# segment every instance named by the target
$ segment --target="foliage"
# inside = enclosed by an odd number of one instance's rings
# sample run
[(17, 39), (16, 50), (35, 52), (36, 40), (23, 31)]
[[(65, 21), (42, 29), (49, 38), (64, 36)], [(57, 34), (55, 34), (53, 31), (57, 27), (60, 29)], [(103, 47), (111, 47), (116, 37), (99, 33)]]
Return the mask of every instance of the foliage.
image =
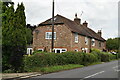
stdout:
[(112, 38), (114, 39), (110, 38), (106, 41), (106, 46), (109, 51), (111, 50), (115, 51), (119, 49), (119, 41), (120, 39), (118, 38)]
[(95, 55), (97, 55), (98, 60), (102, 62), (106, 62), (111, 60), (116, 59), (116, 55), (112, 55), (111, 53), (103, 52), (99, 51), (101, 50), (96, 49), (92, 49), (91, 53)]
[(33, 55), (29, 56), (25, 56), (24, 58), (24, 62), (23, 66), (24, 64), (24, 69), (25, 71), (29, 71), (34, 68), (37, 67), (46, 67), (58, 65), (63, 65), (72, 64), (87, 65), (92, 64), (90, 63), (98, 62), (98, 59), (96, 55), (89, 53), (75, 52), (66, 52), (64, 53), (57, 54), (55, 53), (42, 53), (44, 54), (40, 53), (37, 53)]
[(85, 53), (83, 59), (83, 63), (84, 65), (88, 65), (94, 63), (94, 62), (98, 62), (98, 59), (96, 55), (89, 53)]
[(75, 64), (70, 64), (66, 65), (58, 65), (46, 67), (36, 67), (30, 68), (29, 67), (28, 72), (40, 72), (47, 73), (59, 71), (63, 70), (67, 70), (77, 68), (83, 67), (83, 65)]
[(1, 67), (3, 67), (3, 71), (8, 69), (9, 72), (9, 69), (14, 70), (14, 72), (20, 71), (22, 70), (21, 63), (22, 65), (22, 60), (23, 56), (26, 52), (26, 46), (28, 42), (29, 38), (29, 35), (27, 33), (31, 32), (26, 28), (26, 19), (24, 10), (25, 10), (23, 3), (22, 2), (19, 6), (19, 3), (16, 10), (14, 8), (14, 3), (12, 2), (3, 2), (2, 7), (2, 17), (1, 15), (2, 19), (2, 51), (3, 55), (2, 53), (3, 63), (2, 61), (3, 66)]
[[(62, 70), (66, 70), (70, 69), (83, 67), (83, 65), (75, 64), (70, 64), (66, 65), (61, 65), (63, 66), (60, 65), (47, 67), (43, 67), (39, 69), (41, 72), (46, 73), (54, 72)], [(38, 71), (37, 69), (36, 71)]]
[(45, 54), (47, 52), (43, 52), (41, 51), (37, 50), (33, 52), (32, 55), (39, 54)]

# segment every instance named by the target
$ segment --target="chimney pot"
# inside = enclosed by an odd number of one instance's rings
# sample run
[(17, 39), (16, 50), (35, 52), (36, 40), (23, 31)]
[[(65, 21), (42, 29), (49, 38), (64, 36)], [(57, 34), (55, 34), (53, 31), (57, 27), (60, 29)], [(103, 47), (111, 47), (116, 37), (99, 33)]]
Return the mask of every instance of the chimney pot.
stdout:
[(86, 27), (88, 26), (88, 23), (86, 21), (82, 24)]
[(100, 36), (102, 36), (102, 34), (101, 29), (100, 31), (99, 29), (97, 34)]
[(77, 12), (75, 15), (74, 22), (79, 25), (81, 23), (81, 19), (77, 17)]

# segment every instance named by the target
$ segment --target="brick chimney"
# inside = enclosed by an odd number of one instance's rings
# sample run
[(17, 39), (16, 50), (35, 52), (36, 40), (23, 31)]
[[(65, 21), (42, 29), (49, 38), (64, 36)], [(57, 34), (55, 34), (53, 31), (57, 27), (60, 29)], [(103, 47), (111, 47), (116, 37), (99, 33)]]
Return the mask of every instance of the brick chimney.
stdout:
[(102, 36), (102, 34), (101, 29), (100, 31), (99, 29), (97, 34), (100, 36)]
[(78, 25), (81, 24), (81, 19), (77, 17), (77, 13), (75, 14), (74, 23), (75, 21)]
[(86, 27), (88, 26), (88, 23), (86, 21), (82, 24)]

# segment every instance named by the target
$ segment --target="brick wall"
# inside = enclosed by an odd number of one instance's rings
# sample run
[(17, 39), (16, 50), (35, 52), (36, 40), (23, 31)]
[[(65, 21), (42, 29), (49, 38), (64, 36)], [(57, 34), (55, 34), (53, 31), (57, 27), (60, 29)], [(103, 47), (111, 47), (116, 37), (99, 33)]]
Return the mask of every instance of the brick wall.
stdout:
[[(56, 39), (54, 41), (54, 48), (66, 48), (68, 52), (69, 51), (75, 51), (76, 48), (78, 51), (82, 51), (82, 48), (88, 48), (87, 52), (90, 52), (90, 49), (93, 48), (101, 49), (101, 50), (105, 48), (105, 42), (101, 42), (101, 47), (99, 47), (99, 41), (97, 40), (95, 40), (95, 46), (91, 46), (91, 40), (92, 39), (88, 38), (88, 43), (86, 46), (85, 41), (85, 36), (78, 35), (78, 43), (75, 43), (75, 37), (74, 33), (71, 32), (66, 25), (62, 24), (64, 25), (55, 25), (54, 28), (54, 32), (56, 32)], [(52, 26), (44, 26), (36, 28), (33, 32), (33, 50), (42, 49), (43, 49), (49, 52), (51, 48), (51, 39), (45, 39), (45, 36), (46, 32), (52, 32)]]
[[(45, 47), (47, 51), (50, 51), (51, 47), (51, 39), (45, 39), (45, 33), (48, 32), (52, 32), (52, 26), (41, 26), (43, 27), (39, 27), (34, 30), (33, 35), (33, 46), (34, 50), (41, 48), (45, 49)], [(54, 47), (57, 48), (67, 48), (67, 50), (70, 50), (70, 46), (71, 48), (70, 44), (71, 36), (70, 38), (71, 34), (71, 31), (64, 25), (55, 25), (54, 28), (54, 32), (56, 32), (56, 39), (54, 41)], [(40, 31), (39, 32), (37, 35), (35, 31), (36, 30)]]

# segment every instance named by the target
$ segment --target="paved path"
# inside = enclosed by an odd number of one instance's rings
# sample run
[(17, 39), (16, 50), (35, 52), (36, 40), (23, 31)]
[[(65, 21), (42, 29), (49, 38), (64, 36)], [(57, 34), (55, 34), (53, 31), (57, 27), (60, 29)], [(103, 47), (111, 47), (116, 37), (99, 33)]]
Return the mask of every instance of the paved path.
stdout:
[[(51, 80), (52, 80), (54, 79), (52, 78), (57, 78), (55, 79), (54, 80), (60, 79), (58, 80), (64, 80), (65, 77), (65, 80), (67, 80), (67, 78), (69, 78), (68, 80), (72, 80), (70, 79), (76, 80), (74, 79), (79, 80), (88, 80), (89, 78), (101, 78), (99, 79), (104, 78), (112, 78), (109, 80), (117, 80), (119, 79), (115, 79), (113, 78), (118, 78), (118, 73), (120, 70), (118, 70), (118, 65), (119, 67), (118, 62), (119, 61), (114, 61), (106, 63), (95, 65), (94, 65), (86, 67), (75, 69), (65, 71), (57, 72), (48, 74), (40, 75), (42, 76), (33, 77), (25, 80), (31, 80), (35, 79), (42, 80), (48, 80), (46, 79)], [(93, 80), (94, 80), (94, 79), (90, 79)], [(103, 79), (106, 80), (108, 79)], [(96, 80), (98, 79), (95, 79)]]

